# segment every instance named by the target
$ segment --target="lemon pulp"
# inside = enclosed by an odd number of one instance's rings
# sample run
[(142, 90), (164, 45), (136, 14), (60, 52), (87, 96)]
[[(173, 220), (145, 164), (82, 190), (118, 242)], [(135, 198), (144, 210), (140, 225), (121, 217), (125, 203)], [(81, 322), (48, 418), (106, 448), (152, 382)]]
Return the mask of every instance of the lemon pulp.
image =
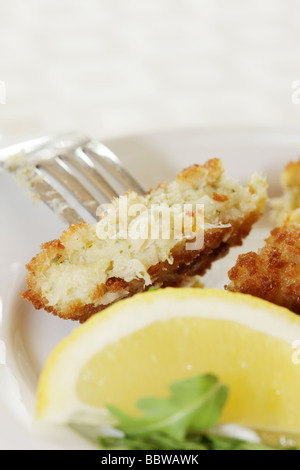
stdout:
[(122, 338), (99, 352), (86, 364), (79, 374), (76, 386), (77, 395), (82, 402), (100, 408), (105, 408), (108, 404), (112, 404), (127, 412), (138, 413), (135, 404), (139, 398), (153, 396), (166, 396), (171, 382), (204, 373), (213, 373), (225, 384), (229, 386), (229, 397), (223, 412), (221, 421), (238, 423), (250, 427), (276, 429), (291, 432), (300, 432), (300, 406), (295, 407), (300, 387), (300, 365), (293, 364), (292, 357), (293, 349), (289, 343), (246, 326), (229, 320), (189, 317), (184, 316), (156, 322)]

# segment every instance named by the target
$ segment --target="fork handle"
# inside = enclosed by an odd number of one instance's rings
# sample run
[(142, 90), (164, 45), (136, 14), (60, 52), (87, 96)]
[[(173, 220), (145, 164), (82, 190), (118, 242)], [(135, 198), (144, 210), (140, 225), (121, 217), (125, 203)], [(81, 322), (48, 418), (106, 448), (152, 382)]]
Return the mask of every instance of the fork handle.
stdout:
[(0, 150), (0, 170), (4, 169), (4, 161), (9, 157), (17, 154), (24, 151), (26, 155), (28, 155), (44, 148), (50, 144), (67, 138), (70, 140), (78, 141), (81, 138), (87, 139), (84, 135), (77, 132), (67, 132), (69, 133), (53, 134), (46, 135), (40, 136), (36, 136), (26, 140), (26, 141), (19, 139), (16, 141), (8, 143), (4, 146), (2, 143)]

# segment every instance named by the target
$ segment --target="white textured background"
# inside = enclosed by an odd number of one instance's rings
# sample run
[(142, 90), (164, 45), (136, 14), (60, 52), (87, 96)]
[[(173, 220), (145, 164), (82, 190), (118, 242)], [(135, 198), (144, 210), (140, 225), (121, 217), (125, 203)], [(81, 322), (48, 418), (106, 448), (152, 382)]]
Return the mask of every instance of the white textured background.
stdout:
[(292, 83), (300, 77), (300, 0), (0, 0), (0, 79), (6, 83), (6, 105), (0, 105), (0, 132), (3, 136), (58, 130), (79, 129), (100, 137), (105, 137), (173, 128), (223, 125), (297, 127), (300, 123), (300, 106), (292, 103)]

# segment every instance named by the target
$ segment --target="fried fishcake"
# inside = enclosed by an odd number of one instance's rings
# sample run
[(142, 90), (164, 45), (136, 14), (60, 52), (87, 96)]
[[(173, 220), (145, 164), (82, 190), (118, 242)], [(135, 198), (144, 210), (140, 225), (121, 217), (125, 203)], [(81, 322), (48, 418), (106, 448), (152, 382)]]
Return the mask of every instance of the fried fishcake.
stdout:
[(282, 225), (278, 226), (272, 230), (263, 247), (257, 253), (253, 252), (246, 253), (239, 256), (236, 265), (229, 271), (228, 275), (231, 282), (225, 288), (228, 290), (252, 295), (266, 300), (278, 305), (283, 306), (300, 315), (300, 208), (287, 214)]
[[(192, 276), (202, 274), (208, 269), (213, 261), (225, 255), (231, 246), (239, 245), (265, 209), (267, 197), (267, 186), (265, 180), (255, 173), (244, 187), (235, 180), (226, 176), (220, 159), (212, 159), (201, 165), (195, 165), (183, 170), (172, 183), (164, 182), (143, 196), (130, 192), (112, 201), (111, 206), (101, 215), (98, 223), (93, 225), (84, 223), (72, 226), (62, 234), (60, 239), (44, 244), (40, 253), (28, 264), (27, 290), (21, 294), (38, 309), (43, 309), (63, 318), (83, 322), (93, 314), (120, 300), (153, 287), (180, 286), (189, 281)], [(197, 226), (197, 211), (186, 211), (185, 215), (191, 216), (194, 238), (204, 232), (202, 245), (190, 249), (191, 234), (187, 237), (156, 237), (134, 238), (130, 232), (128, 237), (121, 236), (120, 222), (125, 213), (120, 209), (125, 204), (128, 209), (128, 228), (145, 227), (146, 216), (155, 209), (168, 213), (172, 212), (171, 223), (173, 232), (176, 220), (185, 210), (186, 205), (194, 207), (204, 204), (203, 226)], [(136, 206), (142, 206), (140, 213), (130, 211)], [(159, 217), (151, 224), (151, 229), (161, 222)], [(105, 226), (108, 234), (111, 230), (111, 236), (103, 236)]]
[(300, 207), (300, 159), (297, 161), (288, 163), (283, 172), (280, 179), (281, 184), (283, 193), (281, 197), (275, 198), (271, 201), (272, 209), (272, 217), (276, 224), (281, 225), (286, 216), (287, 212), (295, 210)]

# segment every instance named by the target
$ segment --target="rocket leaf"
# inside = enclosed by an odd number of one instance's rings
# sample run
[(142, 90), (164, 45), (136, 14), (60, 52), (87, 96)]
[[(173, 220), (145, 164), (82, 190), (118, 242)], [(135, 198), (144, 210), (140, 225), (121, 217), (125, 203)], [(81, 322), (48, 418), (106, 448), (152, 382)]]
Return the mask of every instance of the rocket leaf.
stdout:
[(149, 397), (139, 400), (136, 405), (141, 412), (141, 416), (131, 416), (113, 406), (108, 406), (109, 410), (118, 422), (117, 428), (124, 433), (122, 437), (99, 437), (99, 443), (103, 449), (132, 450), (300, 450), (296, 447), (284, 448), (280, 446), (269, 446), (268, 444), (248, 442), (235, 438), (212, 434), (209, 429), (217, 424), (228, 395), (228, 390), (214, 375), (206, 374), (173, 383), (170, 387), (170, 396), (166, 398)]
[(222, 410), (227, 398), (228, 390), (214, 375), (206, 374), (206, 375), (190, 378), (173, 383), (170, 388), (171, 397), (163, 398), (152, 397), (140, 399), (136, 405), (143, 415), (137, 417), (129, 415), (113, 406), (108, 407), (109, 411), (118, 420), (118, 429), (124, 432), (127, 437), (135, 438), (138, 436), (145, 436), (157, 433), (179, 441), (184, 439), (188, 431), (208, 429), (218, 422)]

